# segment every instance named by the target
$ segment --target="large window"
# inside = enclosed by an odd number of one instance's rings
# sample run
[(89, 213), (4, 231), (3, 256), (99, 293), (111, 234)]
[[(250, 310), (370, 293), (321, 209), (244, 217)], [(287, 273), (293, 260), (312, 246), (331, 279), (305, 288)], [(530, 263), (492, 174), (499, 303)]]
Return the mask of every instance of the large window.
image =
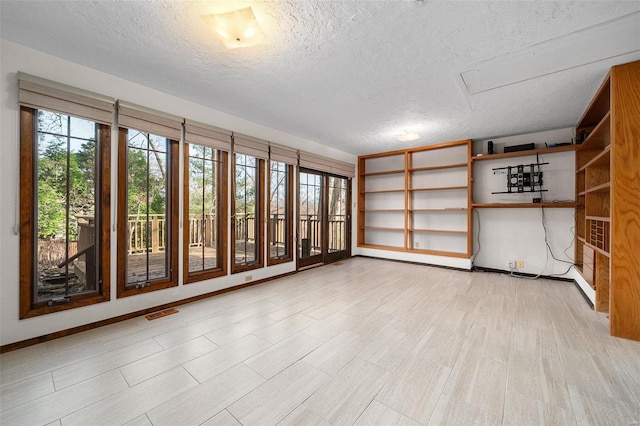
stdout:
[(292, 174), (292, 166), (285, 163), (271, 160), (270, 163), (269, 186), (269, 210), (268, 233), (269, 249), (268, 264), (270, 265), (285, 262), (292, 261), (292, 214), (292, 182), (291, 178)]
[(118, 207), (119, 218), (118, 251), (118, 296), (126, 296), (148, 291), (177, 285), (177, 177), (178, 165), (176, 160), (178, 152), (178, 143), (167, 138), (137, 130), (120, 128), (119, 133), (119, 184)]
[(109, 270), (109, 165), (110, 127), (92, 121), (55, 112), (21, 107), (21, 244), (20, 261), (21, 305), (20, 314), (23, 318), (108, 300), (109, 296), (108, 276)]
[(227, 153), (215, 149), (195, 144), (185, 144), (185, 156), (184, 181), (184, 282), (193, 282), (226, 274), (226, 235), (227, 223), (226, 219), (227, 175)]
[(263, 259), (262, 236), (263, 231), (262, 210), (262, 192), (261, 183), (263, 179), (263, 165), (264, 161), (252, 156), (243, 154), (234, 154), (233, 208), (232, 232), (232, 252), (234, 253), (233, 272), (237, 272), (249, 269), (259, 268), (263, 266)]

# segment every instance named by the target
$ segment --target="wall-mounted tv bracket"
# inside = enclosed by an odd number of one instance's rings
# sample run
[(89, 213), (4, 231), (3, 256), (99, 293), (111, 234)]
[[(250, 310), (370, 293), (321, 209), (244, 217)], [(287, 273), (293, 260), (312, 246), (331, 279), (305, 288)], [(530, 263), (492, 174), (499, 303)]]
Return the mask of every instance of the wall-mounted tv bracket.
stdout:
[(531, 192), (546, 192), (546, 189), (542, 189), (543, 183), (543, 173), (540, 169), (540, 166), (550, 164), (547, 162), (542, 163), (534, 163), (527, 165), (522, 165), (496, 168), (492, 169), (495, 173), (501, 173), (500, 171), (506, 170), (507, 178), (507, 191), (497, 192), (492, 192), (492, 194), (505, 194)]

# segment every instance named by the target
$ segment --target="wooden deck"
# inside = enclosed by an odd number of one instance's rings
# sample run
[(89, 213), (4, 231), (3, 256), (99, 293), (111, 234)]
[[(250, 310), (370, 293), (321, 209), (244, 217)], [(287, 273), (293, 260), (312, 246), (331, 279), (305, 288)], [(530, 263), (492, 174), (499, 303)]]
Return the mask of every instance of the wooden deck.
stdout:
[[(147, 254), (149, 259), (148, 264), (149, 271), (148, 279), (157, 279), (167, 276), (166, 268), (168, 264), (165, 251), (157, 253), (145, 253), (130, 255), (128, 259), (127, 269), (128, 273), (128, 283), (133, 283), (147, 279)], [(200, 271), (206, 269), (214, 268), (217, 266), (216, 249), (207, 247), (191, 247), (189, 250), (189, 271)], [(243, 244), (236, 245), (235, 261), (238, 263), (243, 263), (245, 254)], [(271, 256), (276, 257), (279, 249), (281, 255), (283, 250), (281, 246), (270, 246)], [(252, 242), (247, 245), (247, 254), (253, 253), (255, 246)], [(314, 250), (311, 254), (316, 254)]]

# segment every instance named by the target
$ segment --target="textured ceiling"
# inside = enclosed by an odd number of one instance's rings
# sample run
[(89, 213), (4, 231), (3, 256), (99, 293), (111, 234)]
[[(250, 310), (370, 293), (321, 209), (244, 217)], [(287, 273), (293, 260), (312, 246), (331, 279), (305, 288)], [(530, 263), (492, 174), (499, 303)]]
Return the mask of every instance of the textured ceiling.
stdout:
[[(338, 0), (202, 1), (0, 1), (2, 38), (299, 136), (355, 154), (360, 154), (467, 138), (485, 138), (574, 126), (610, 65), (640, 58), (638, 53), (564, 71), (469, 96), (460, 82), (460, 73), (484, 61), (572, 33), (600, 23), (640, 11), (639, 1), (568, 2), (564, 1), (426, 1), (402, 0), (358, 1)], [(227, 50), (206, 25), (202, 15), (234, 9), (251, 4), (269, 42), (264, 46)], [(417, 130), (422, 138), (410, 143), (399, 143), (393, 136), (404, 130)], [(637, 47), (640, 53), (640, 28)]]

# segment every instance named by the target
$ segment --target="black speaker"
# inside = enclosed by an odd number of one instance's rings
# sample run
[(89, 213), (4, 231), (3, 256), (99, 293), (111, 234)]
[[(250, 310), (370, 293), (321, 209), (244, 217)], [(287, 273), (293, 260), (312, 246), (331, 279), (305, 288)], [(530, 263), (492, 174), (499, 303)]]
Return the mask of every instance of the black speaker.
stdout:
[(493, 141), (488, 141), (488, 154), (494, 154), (494, 146)]

